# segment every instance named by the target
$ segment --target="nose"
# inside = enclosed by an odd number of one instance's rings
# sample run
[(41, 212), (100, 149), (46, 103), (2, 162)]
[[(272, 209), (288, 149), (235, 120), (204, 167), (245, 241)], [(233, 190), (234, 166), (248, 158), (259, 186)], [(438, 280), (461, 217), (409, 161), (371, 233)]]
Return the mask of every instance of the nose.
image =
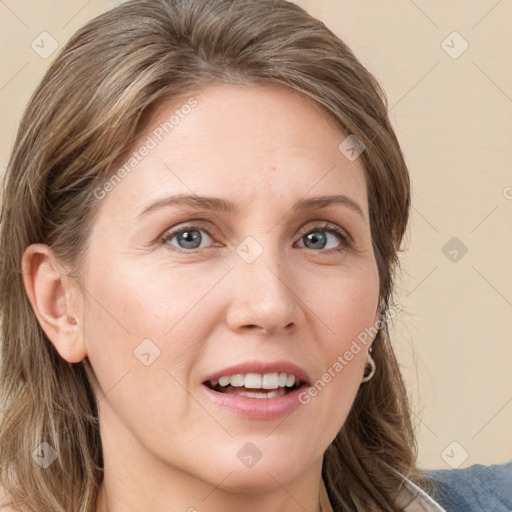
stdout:
[(241, 332), (251, 330), (258, 331), (268, 334), (277, 334), (282, 331), (291, 332), (302, 324), (303, 318), (302, 302), (296, 291), (297, 284), (289, 268), (284, 264), (278, 262), (278, 256), (273, 258), (265, 257), (263, 254), (250, 264), (239, 257), (235, 264), (235, 268), (231, 273), (232, 285), (230, 302), (227, 313), (227, 322), (231, 330)]

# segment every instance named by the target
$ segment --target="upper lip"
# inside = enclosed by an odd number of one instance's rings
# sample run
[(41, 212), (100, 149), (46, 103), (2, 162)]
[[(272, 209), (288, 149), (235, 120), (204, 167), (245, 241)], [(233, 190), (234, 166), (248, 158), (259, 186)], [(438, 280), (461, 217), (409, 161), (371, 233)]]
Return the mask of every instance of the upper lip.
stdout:
[(213, 373), (204, 379), (204, 382), (216, 380), (223, 376), (230, 376), (238, 374), (256, 373), (260, 374), (279, 373), (285, 373), (289, 375), (293, 375), (303, 383), (310, 384), (310, 378), (306, 371), (299, 366), (293, 363), (285, 361), (266, 362), (258, 361), (248, 361), (239, 364), (227, 367)]

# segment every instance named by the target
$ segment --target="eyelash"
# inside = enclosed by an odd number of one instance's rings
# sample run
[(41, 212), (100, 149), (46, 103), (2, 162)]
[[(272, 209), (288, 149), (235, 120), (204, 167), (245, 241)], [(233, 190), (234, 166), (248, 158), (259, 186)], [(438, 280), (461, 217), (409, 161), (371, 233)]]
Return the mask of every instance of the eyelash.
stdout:
[[(345, 252), (353, 247), (352, 239), (348, 233), (334, 224), (325, 221), (323, 224), (316, 224), (311, 227), (301, 228), (299, 240), (300, 240), (307, 234), (317, 231), (324, 231), (338, 236), (341, 241), (340, 247), (330, 249), (326, 250), (320, 249), (319, 250), (309, 249), (314, 252), (324, 253), (339, 252)], [(166, 244), (177, 235), (183, 232), (197, 230), (204, 231), (213, 239), (215, 230), (212, 230), (209, 225), (200, 222), (198, 223), (179, 226), (178, 228), (164, 234), (161, 239), (162, 244)], [(174, 251), (185, 253), (191, 253), (207, 248), (191, 249), (185, 249), (174, 246), (172, 246)]]
[(310, 227), (306, 227), (301, 229), (299, 239), (301, 240), (307, 234), (317, 231), (324, 231), (331, 234), (337, 235), (341, 241), (340, 247), (332, 249), (324, 250), (318, 250), (310, 249), (311, 251), (318, 252), (325, 252), (329, 253), (333, 251), (336, 252), (344, 252), (352, 247), (350, 236), (342, 229), (335, 225), (327, 222), (321, 224), (317, 224)]

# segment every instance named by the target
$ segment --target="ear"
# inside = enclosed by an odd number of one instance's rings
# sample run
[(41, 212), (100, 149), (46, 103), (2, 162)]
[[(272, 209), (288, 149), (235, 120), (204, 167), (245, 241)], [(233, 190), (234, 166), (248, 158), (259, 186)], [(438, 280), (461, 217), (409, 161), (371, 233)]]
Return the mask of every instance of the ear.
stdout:
[(78, 287), (72, 278), (68, 277), (64, 269), (60, 264), (49, 246), (44, 244), (32, 244), (25, 250), (22, 261), (23, 281), (25, 289), (33, 310), (41, 327), (62, 358), (71, 363), (80, 362), (85, 358), (87, 354), (81, 327), (81, 311), (79, 311), (80, 295)]

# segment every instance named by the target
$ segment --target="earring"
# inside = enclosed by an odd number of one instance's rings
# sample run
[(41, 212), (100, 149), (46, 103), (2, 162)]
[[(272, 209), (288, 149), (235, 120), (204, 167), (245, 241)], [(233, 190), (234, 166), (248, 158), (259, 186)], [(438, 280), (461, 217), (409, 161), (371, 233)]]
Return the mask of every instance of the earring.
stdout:
[(364, 375), (361, 382), (365, 383), (369, 381), (374, 375), (376, 370), (376, 366), (375, 362), (371, 356), (370, 351), (371, 353), (371, 347), (370, 350), (368, 354), (368, 362), (370, 366), (370, 371), (368, 374)]

